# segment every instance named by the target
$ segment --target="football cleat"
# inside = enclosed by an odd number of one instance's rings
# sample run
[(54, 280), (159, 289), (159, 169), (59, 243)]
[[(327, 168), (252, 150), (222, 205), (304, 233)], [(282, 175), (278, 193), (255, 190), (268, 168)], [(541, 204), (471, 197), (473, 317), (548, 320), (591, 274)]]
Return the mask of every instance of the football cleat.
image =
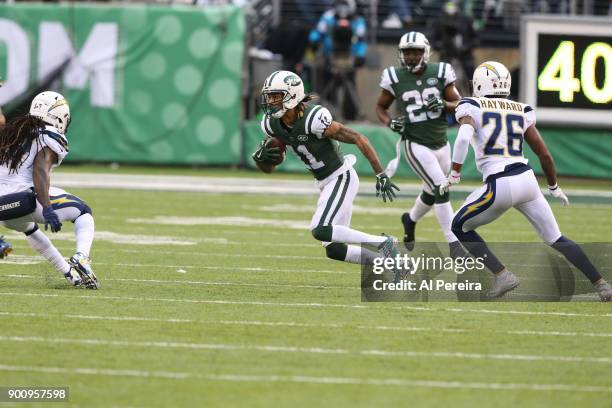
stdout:
[(71, 266), (68, 272), (67, 271), (64, 275), (66, 279), (72, 286), (76, 287), (80, 286), (83, 282), (80, 276), (80, 275), (75, 268)]
[(604, 302), (608, 302), (612, 301), (612, 286), (611, 284), (603, 280), (593, 285), (594, 286), (598, 292), (601, 301)]
[(69, 263), (79, 274), (82, 280), (84, 286), (90, 289), (98, 289), (100, 285), (94, 272), (91, 266), (91, 261), (89, 257), (81, 253), (78, 252), (70, 258)]
[[(378, 250), (381, 255), (386, 258), (391, 258), (395, 259), (399, 252), (396, 246), (398, 242), (397, 238), (383, 234), (383, 236), (386, 236), (386, 240), (377, 247)], [(393, 268), (394, 276), (394, 283), (398, 283), (407, 276), (409, 270), (398, 269), (397, 266)]]
[(408, 251), (413, 251), (415, 244), (415, 229), (416, 223), (410, 218), (409, 213), (404, 213), (401, 218), (402, 223), (404, 228), (404, 235), (403, 239), (404, 245)]
[(12, 245), (9, 243), (5, 241), (3, 236), (0, 236), (0, 259), (4, 259), (10, 253), (13, 251)]
[(502, 272), (495, 275), (495, 280), (493, 285), (487, 294), (489, 298), (498, 298), (519, 286), (519, 281), (517, 277), (509, 271), (506, 270)]

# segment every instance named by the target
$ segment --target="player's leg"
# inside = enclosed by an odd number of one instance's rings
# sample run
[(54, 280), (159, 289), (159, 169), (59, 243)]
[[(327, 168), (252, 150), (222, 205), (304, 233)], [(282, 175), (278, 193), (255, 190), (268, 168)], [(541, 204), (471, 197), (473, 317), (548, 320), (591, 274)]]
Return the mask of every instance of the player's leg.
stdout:
[[(78, 197), (70, 194), (63, 190), (52, 186), (49, 191), (51, 205), (57, 214), (61, 221), (70, 221), (74, 223), (75, 231), (76, 251), (69, 261), (72, 266), (77, 269), (83, 278), (90, 284), (97, 288), (98, 287), (97, 278), (91, 266), (90, 252), (93, 241), (95, 229), (95, 224), (90, 207), (84, 201)], [(39, 204), (35, 213), (35, 220), (41, 223), (45, 222), (42, 214), (42, 208)]]
[(435, 198), (433, 192), (434, 188), (426, 175), (421, 172), (420, 168), (416, 166), (409, 153), (409, 141), (405, 140), (402, 144), (403, 144), (404, 155), (407, 161), (413, 170), (423, 182), (423, 188), (421, 193), (410, 210), (402, 215), (401, 219), (404, 230), (404, 236), (403, 240), (404, 244), (408, 250), (412, 250), (414, 248), (415, 236), (415, 230), (417, 222), (428, 212), (432, 209), (435, 202)]
[(30, 215), (19, 218), (0, 222), (3, 226), (16, 231), (24, 233), (28, 242), (32, 249), (39, 253), (43, 257), (49, 261), (55, 268), (59, 272), (64, 276), (71, 285), (78, 286), (82, 283), (80, 276), (76, 270), (74, 270), (48, 238), (39, 228), (37, 224), (32, 220), (33, 216)]
[(489, 297), (498, 297), (518, 286), (518, 279), (510, 272), (504, 266), (488, 247), (480, 235), (476, 233), (475, 229), (482, 225), (488, 224), (496, 219), (512, 206), (512, 198), (508, 183), (509, 177), (489, 181), (480, 188), (470, 194), (453, 218), (452, 231), (466, 249), (476, 258), (480, 258), (488, 269), (495, 274), (495, 281), (489, 292)]
[(457, 239), (452, 232), (451, 225), (453, 217), (453, 213), (449, 198), (449, 193), (440, 194), (438, 187), (446, 178), (446, 172), (442, 169), (441, 163), (450, 170), (450, 146), (448, 145), (438, 151), (434, 151), (425, 146), (411, 142), (406, 143), (406, 156), (414, 171), (418, 174), (434, 196), (434, 212), (447, 242), (455, 242)]
[(349, 169), (325, 185), (321, 192), (315, 213), (312, 218), (310, 228), (314, 238), (323, 242), (326, 249), (327, 256), (332, 259), (358, 263), (371, 263), (373, 258), (379, 255), (373, 251), (362, 250), (359, 244), (366, 243), (384, 244), (390, 241), (389, 237), (373, 235), (356, 230), (349, 227), (352, 213), (353, 202), (358, 190), (359, 180), (357, 174), (353, 168)]
[(588, 278), (598, 292), (602, 301), (612, 301), (612, 286), (606, 282), (579, 245), (562, 235), (550, 206), (542, 194), (533, 173), (527, 173), (521, 186), (525, 194), (529, 194), (525, 201), (520, 203), (515, 206), (529, 221), (543, 241), (559, 252)]

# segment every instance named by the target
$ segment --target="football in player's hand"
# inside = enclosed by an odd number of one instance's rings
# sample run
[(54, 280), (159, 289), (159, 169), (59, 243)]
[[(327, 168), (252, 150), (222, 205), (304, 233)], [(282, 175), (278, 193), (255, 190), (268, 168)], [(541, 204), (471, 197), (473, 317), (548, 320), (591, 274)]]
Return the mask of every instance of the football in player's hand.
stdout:
[(284, 161), (286, 149), (286, 144), (279, 139), (275, 137), (271, 137), (267, 139), (266, 144), (267, 147), (270, 148), (278, 147), (280, 152), (278, 159), (271, 161), (265, 161), (268, 163), (275, 165), (279, 165)]

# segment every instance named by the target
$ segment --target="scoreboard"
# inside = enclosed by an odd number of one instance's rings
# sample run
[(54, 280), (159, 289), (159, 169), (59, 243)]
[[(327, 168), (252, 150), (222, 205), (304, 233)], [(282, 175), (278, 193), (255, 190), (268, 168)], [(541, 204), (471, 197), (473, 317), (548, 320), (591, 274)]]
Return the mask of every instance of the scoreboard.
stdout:
[(607, 128), (612, 128), (612, 20), (608, 17), (564, 17), (544, 15), (523, 16), (521, 34), (521, 101), (532, 105), (536, 110), (538, 121), (547, 124), (572, 125)]

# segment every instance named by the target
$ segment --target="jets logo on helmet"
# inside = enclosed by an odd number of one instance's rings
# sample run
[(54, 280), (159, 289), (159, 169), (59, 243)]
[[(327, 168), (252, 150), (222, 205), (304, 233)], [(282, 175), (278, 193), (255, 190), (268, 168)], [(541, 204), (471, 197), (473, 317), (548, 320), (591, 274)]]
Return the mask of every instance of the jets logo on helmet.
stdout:
[(33, 100), (29, 111), (29, 115), (40, 118), (44, 122), (55, 127), (60, 133), (65, 133), (70, 123), (71, 118), (69, 105), (66, 99), (61, 94), (50, 91), (46, 91), (37, 95)]
[(289, 71), (274, 71), (264, 82), (261, 93), (260, 102), (262, 109), (266, 115), (277, 118), (281, 118), (288, 110), (296, 107), (305, 98), (303, 82), (297, 74)]
[[(410, 72), (414, 73), (418, 72), (428, 63), (431, 49), (429, 42), (424, 34), (415, 31), (411, 31), (403, 35), (400, 39), (398, 47), (398, 58), (401, 65), (406, 67)], [(404, 53), (405, 50), (409, 50), (411, 49), (416, 49), (423, 50), (423, 54), (419, 61), (415, 63), (406, 60)]]
[(505, 97), (509, 96), (511, 87), (511, 76), (509, 70), (501, 63), (494, 61), (486, 61), (478, 66), (474, 72), (472, 82), (473, 92), (473, 96), (477, 97), (496, 96), (501, 96)]

